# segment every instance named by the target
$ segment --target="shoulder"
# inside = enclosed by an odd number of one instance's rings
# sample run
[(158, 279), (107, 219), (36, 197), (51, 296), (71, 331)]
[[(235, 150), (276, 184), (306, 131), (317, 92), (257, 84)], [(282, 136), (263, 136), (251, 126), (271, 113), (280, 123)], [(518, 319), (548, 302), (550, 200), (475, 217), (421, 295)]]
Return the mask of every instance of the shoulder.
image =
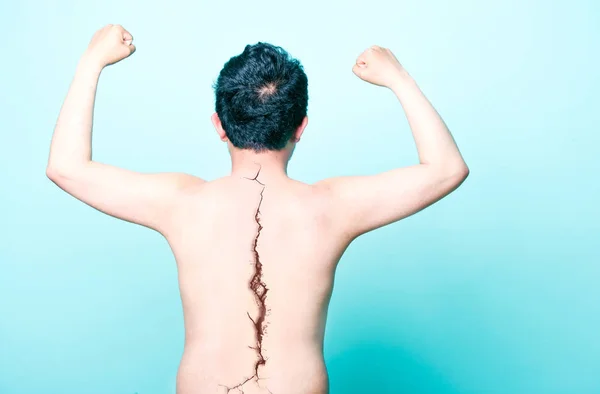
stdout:
[(165, 177), (165, 182), (175, 195), (175, 197), (184, 197), (193, 194), (198, 194), (209, 183), (203, 179), (187, 173), (166, 173), (162, 175)]
[(185, 190), (197, 188), (203, 186), (208, 182), (203, 179), (198, 177), (187, 173), (168, 173), (168, 175), (171, 179), (172, 183), (176, 189), (181, 190)]

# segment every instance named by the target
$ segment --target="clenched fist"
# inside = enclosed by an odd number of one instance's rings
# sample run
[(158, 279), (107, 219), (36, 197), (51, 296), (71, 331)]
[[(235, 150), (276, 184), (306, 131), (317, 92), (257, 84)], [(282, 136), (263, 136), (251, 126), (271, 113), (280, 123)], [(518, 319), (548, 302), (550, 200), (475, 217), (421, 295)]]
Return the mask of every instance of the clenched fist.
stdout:
[(109, 24), (96, 32), (92, 38), (88, 47), (84, 55), (86, 61), (93, 63), (94, 65), (102, 68), (115, 63), (129, 56), (135, 51), (135, 47), (132, 43), (133, 39), (132, 35), (120, 25), (115, 25)]
[(365, 81), (380, 86), (391, 88), (396, 81), (404, 76), (409, 75), (394, 55), (389, 49), (374, 45), (366, 50), (358, 56), (356, 63), (353, 67), (352, 70), (358, 77)]

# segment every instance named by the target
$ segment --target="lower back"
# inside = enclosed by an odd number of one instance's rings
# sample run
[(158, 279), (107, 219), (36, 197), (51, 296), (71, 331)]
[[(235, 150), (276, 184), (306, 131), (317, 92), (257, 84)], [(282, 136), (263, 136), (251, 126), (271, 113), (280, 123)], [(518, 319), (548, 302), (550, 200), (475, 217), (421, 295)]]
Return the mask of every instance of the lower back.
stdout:
[(270, 394), (328, 394), (328, 379), (321, 346), (316, 344), (282, 342), (278, 344), (272, 341), (269, 345), (270, 350), (265, 352), (265, 363), (259, 365), (259, 357), (253, 349), (227, 346), (220, 348), (216, 347), (213, 341), (207, 340), (207, 342), (187, 342), (177, 375), (177, 394), (215, 394), (219, 393)]

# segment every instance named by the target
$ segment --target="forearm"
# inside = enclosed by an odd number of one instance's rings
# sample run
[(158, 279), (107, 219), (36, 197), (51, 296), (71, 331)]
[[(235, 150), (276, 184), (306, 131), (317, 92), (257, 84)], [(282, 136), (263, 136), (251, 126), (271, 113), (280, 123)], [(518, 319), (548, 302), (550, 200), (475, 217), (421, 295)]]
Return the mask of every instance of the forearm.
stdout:
[(94, 102), (98, 81), (102, 68), (83, 57), (78, 65), (76, 72), (60, 112), (53, 134), (48, 165), (49, 170), (62, 172), (76, 169), (90, 162), (92, 149), (91, 148)]
[(398, 98), (404, 110), (416, 144), (421, 164), (441, 165), (446, 168), (451, 167), (466, 167), (458, 148), (451, 134), (443, 120), (412, 78), (406, 73), (400, 73), (390, 88)]

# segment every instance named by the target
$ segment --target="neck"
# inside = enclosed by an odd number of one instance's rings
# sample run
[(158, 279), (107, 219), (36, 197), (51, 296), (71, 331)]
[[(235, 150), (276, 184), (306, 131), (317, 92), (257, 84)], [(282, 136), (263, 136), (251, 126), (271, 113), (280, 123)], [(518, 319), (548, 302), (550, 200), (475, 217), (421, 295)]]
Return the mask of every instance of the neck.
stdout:
[(266, 151), (261, 153), (257, 153), (251, 150), (244, 150), (236, 149), (231, 151), (232, 168), (231, 172), (231, 176), (253, 178), (259, 174), (257, 179), (263, 183), (266, 183), (287, 177), (287, 166), (290, 155), (287, 149), (279, 151)]

